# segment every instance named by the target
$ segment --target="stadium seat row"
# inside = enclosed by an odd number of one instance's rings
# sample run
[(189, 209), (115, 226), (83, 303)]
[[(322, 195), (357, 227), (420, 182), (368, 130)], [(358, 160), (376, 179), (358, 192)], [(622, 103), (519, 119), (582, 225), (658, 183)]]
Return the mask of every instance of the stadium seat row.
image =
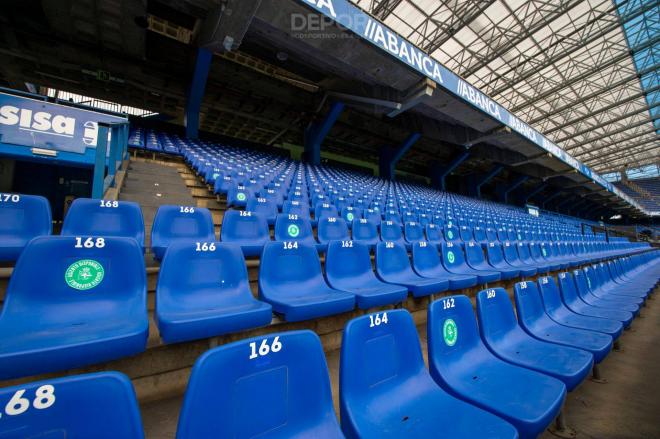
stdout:
[[(423, 242), (413, 246), (413, 259), (421, 257), (425, 263), (436, 263), (435, 273), (444, 277), (423, 277), (416, 273), (403, 246), (391, 243), (379, 243), (376, 249), (376, 274), (372, 271), (368, 246), (350, 241), (332, 241), (329, 247), (324, 278), (318, 254), (313, 246), (293, 242), (271, 243), (265, 247), (259, 275), (259, 301), (251, 295), (244, 257), (236, 245), (215, 242), (178, 244), (167, 253), (161, 269), (156, 294), (156, 318), (162, 338), (168, 343), (208, 337), (269, 324), (273, 310), (289, 321), (305, 320), (353, 310), (356, 304), (363, 309), (402, 302), (410, 291), (417, 297), (447, 290), (451, 282), (475, 282), (484, 272), (458, 273), (443, 269), (437, 249)], [(9, 283), (0, 319), (0, 380), (72, 368), (136, 354), (145, 350), (148, 333), (147, 282), (142, 252), (135, 239), (119, 237), (81, 237), (43, 236), (32, 239), (19, 258)], [(660, 252), (654, 251), (601, 263), (558, 275), (564, 303), (578, 313), (616, 319), (628, 326), (655, 285), (655, 268)], [(528, 306), (532, 314), (539, 311), (538, 302), (519, 302), (520, 316)], [(452, 255), (448, 244), (443, 248), (445, 261), (460, 262), (460, 251)], [(597, 314), (602, 308), (606, 316)]]
[[(559, 288), (552, 277), (540, 277), (538, 283), (526, 281), (516, 284), (514, 292), (517, 315), (504, 288), (485, 289), (476, 295), (476, 319), (468, 296), (448, 296), (430, 303), (427, 322), (429, 369), (425, 367), (415, 325), (409, 311), (399, 309), (376, 312), (352, 319), (345, 327), (341, 349), (339, 390), (341, 427), (334, 413), (327, 366), (318, 335), (308, 330), (270, 334), (224, 345), (202, 355), (194, 365), (179, 418), (177, 438), (224, 437), (378, 437), (409, 438), (439, 436), (457, 438), (536, 438), (559, 413), (567, 393), (583, 382), (593, 365), (605, 357), (631, 315), (620, 306), (646, 296), (655, 285), (660, 272), (657, 254), (643, 257), (644, 262), (600, 284), (601, 289), (579, 292), (583, 283), (566, 273), (559, 274)], [(127, 377), (115, 371), (41, 381), (0, 390), (0, 406), (5, 406), (0, 436), (15, 431), (33, 438), (56, 430), (70, 438), (143, 438), (143, 433), (135, 393)], [(599, 290), (599, 304), (573, 308), (576, 301)]]

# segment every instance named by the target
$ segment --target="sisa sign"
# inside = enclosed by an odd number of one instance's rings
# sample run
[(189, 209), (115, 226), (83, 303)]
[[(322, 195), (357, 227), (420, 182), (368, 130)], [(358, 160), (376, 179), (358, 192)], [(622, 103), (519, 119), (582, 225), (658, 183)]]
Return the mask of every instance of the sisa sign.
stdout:
[(87, 148), (95, 148), (97, 143), (98, 122), (116, 123), (125, 122), (124, 118), (96, 112), (8, 94), (0, 93), (0, 143), (57, 150), (84, 154)]

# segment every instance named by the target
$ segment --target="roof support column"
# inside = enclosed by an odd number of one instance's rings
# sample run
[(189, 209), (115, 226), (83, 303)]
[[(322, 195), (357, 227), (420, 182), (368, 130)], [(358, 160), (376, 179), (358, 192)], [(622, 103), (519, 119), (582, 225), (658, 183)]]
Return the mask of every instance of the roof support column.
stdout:
[(509, 186), (505, 186), (501, 187), (498, 194), (502, 202), (508, 203), (508, 197), (511, 192), (527, 181), (530, 177), (526, 175), (521, 175), (515, 179)]
[(310, 163), (316, 165), (320, 164), (320, 152), (323, 141), (341, 114), (345, 106), (343, 102), (336, 101), (331, 104), (330, 109), (323, 119), (317, 123), (313, 123), (305, 130), (304, 147), (306, 160)]
[(465, 150), (453, 159), (446, 167), (435, 166), (431, 171), (432, 186), (445, 192), (446, 188), (446, 177), (470, 156), (469, 150)]
[(209, 72), (212, 60), (213, 54), (210, 50), (203, 48), (198, 48), (194, 71), (191, 84), (189, 90), (184, 119), (184, 124), (186, 128), (186, 137), (194, 139), (198, 138), (199, 122), (199, 115)]
[(379, 174), (382, 179), (395, 180), (395, 168), (397, 163), (414, 144), (418, 141), (421, 136), (421, 133), (411, 133), (408, 137), (400, 146), (395, 149), (387, 147), (383, 148), (380, 152), (379, 163)]
[(470, 190), (470, 194), (479, 198), (481, 198), (481, 187), (486, 184), (501, 172), (505, 167), (501, 165), (498, 165), (485, 175), (476, 176), (469, 188)]

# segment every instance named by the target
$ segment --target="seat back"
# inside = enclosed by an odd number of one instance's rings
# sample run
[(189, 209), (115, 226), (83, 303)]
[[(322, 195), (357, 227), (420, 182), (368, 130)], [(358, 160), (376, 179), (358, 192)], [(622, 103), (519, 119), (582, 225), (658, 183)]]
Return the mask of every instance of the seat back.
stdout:
[(508, 334), (514, 331), (519, 330), (513, 308), (505, 289), (499, 287), (480, 291), (477, 295), (477, 314), (481, 338), (488, 344), (496, 344), (507, 339)]
[(175, 304), (179, 307), (185, 307), (190, 303), (180, 298), (196, 291), (210, 291), (228, 296), (235, 295), (248, 295), (252, 297), (249, 285), (247, 269), (244, 257), (239, 247), (232, 244), (216, 242), (198, 242), (194, 243), (178, 243), (171, 246), (161, 264), (158, 280), (158, 305), (170, 303)]
[(350, 206), (342, 207), (341, 213), (341, 217), (345, 220), (348, 225), (352, 225), (353, 221), (362, 217), (362, 213), (361, 209)]
[(466, 268), (465, 257), (460, 245), (455, 244), (451, 242), (441, 243), (441, 249), (442, 261), (445, 267), (449, 270), (460, 268)]
[(278, 213), (277, 204), (275, 199), (255, 196), (253, 195), (248, 199), (246, 207), (246, 211), (253, 212), (265, 218), (269, 221), (273, 221)]
[(485, 258), (481, 246), (473, 241), (465, 242), (465, 252), (466, 262), (471, 266), (475, 267), (486, 264)]
[(459, 229), (460, 238), (465, 242), (466, 242), (474, 240), (473, 231), (471, 227), (467, 226), (461, 226)]
[(504, 257), (507, 262), (511, 264), (517, 264), (522, 262), (519, 257), (517, 249), (517, 245), (512, 243), (509, 241), (504, 241), (502, 246)]
[(570, 304), (580, 300), (578, 295), (574, 277), (570, 272), (562, 272), (557, 275), (560, 290), (562, 298), (565, 303)]
[(270, 237), (269, 229), (266, 217), (255, 212), (231, 209), (224, 212), (221, 230), (221, 241), (229, 243), (258, 245), (262, 245), (271, 240)]
[(412, 259), (414, 270), (422, 276), (435, 277), (439, 270), (442, 272), (446, 272), (441, 262), (440, 255), (436, 247), (426, 242), (423, 241), (413, 244), (412, 249)]
[(431, 303), (428, 311), (427, 330), (429, 361), (429, 367), (434, 378), (439, 376), (438, 371), (450, 373), (460, 372), (460, 368), (452, 371), (456, 364), (465, 361), (465, 356), (470, 350), (483, 348), (480, 338), (472, 305), (469, 298), (464, 295), (456, 295), (442, 298)]
[(340, 362), (340, 409), (343, 428), (350, 437), (358, 437), (358, 432), (354, 430), (352, 408), (362, 408), (387, 395), (394, 389), (412, 382), (418, 377), (427, 374), (415, 325), (410, 313), (405, 308), (366, 315), (351, 320), (345, 327), (342, 342)]
[(115, 438), (140, 439), (144, 437), (141, 419), (136, 396), (130, 380), (123, 374), (116, 372), (102, 372), (82, 375), (75, 375), (16, 385), (0, 389), (0, 402), (4, 410), (0, 430), (0, 438)]
[(118, 237), (84, 237), (43, 236), (34, 239), (26, 246), (15, 267), (8, 286), (0, 319), (7, 319), (6, 323), (10, 328), (13, 321), (18, 329), (36, 331), (35, 322), (40, 329), (56, 328), (74, 321), (78, 324), (85, 320), (113, 320), (120, 314), (124, 320), (127, 316), (143, 329), (148, 327), (146, 301), (146, 272), (142, 250), (134, 239)]
[(331, 286), (342, 290), (342, 286), (351, 286), (356, 287), (361, 285), (363, 281), (367, 281), (373, 279), (375, 275), (373, 271), (369, 249), (369, 245), (354, 241), (333, 241), (329, 243), (325, 261), (326, 277)]
[(194, 242), (192, 241), (208, 242), (216, 240), (214, 226), (212, 216), (208, 209), (189, 206), (162, 205), (158, 208), (152, 228), (151, 237), (152, 247), (156, 247), (167, 248), (171, 243), (179, 241)]
[(445, 241), (450, 242), (460, 242), (460, 233), (457, 227), (456, 227), (452, 225), (448, 225), (443, 228), (443, 230)]
[(290, 296), (297, 296), (301, 293), (293, 286), (305, 283), (311, 286), (324, 281), (322, 274), (319, 256), (315, 246), (293, 241), (283, 241), (281, 242), (270, 242), (265, 245), (260, 262), (259, 281), (260, 291), (277, 291), (277, 295)]
[(563, 307), (558, 287), (553, 277), (543, 276), (537, 279), (538, 287), (545, 310), (551, 315), (554, 311), (559, 310)]
[(504, 260), (504, 256), (501, 244), (493, 242), (487, 242), (486, 249), (488, 260), (490, 264), (495, 266), (506, 263)]
[(62, 227), (61, 235), (70, 236), (86, 236), (90, 235), (127, 237), (135, 239), (142, 248), (144, 244), (144, 222), (142, 212), (139, 205), (135, 202), (102, 200), (83, 198), (78, 198), (70, 205)]
[(293, 200), (289, 200), (283, 203), (282, 213), (294, 215), (297, 215), (303, 218), (309, 219), (309, 206), (305, 203), (298, 201)]
[[(320, 340), (316, 334), (307, 330), (271, 334), (230, 343), (208, 351), (197, 359), (192, 370), (178, 422), (177, 439), (189, 439), (218, 437), (235, 438), (250, 438), (268, 434), (284, 437), (302, 437), (325, 423), (338, 432), (339, 428), (333, 409), (330, 383), (327, 366)], [(318, 429), (316, 433), (330, 435), (329, 431)]]
[(385, 277), (399, 273), (412, 272), (410, 261), (404, 244), (388, 241), (378, 243), (376, 247), (375, 261), (377, 272), (383, 277)]
[(399, 242), (403, 240), (402, 230), (400, 224), (389, 220), (388, 220), (381, 223), (381, 240), (386, 241)]
[(417, 222), (406, 222), (404, 226), (405, 240), (410, 243), (422, 241), (425, 239), (424, 234), (424, 230), (421, 224)]
[(293, 213), (283, 213), (278, 215), (277, 215), (274, 228), (274, 235), (275, 241), (294, 241), (303, 242), (311, 244), (315, 244), (312, 227), (308, 216), (304, 217)]
[(48, 235), (52, 234), (52, 219), (50, 206), (47, 199), (40, 196), (4, 193), (0, 193), (0, 261), (12, 261), (17, 259), (21, 250), (29, 240), (37, 236)]
[(514, 284), (514, 297), (517, 311), (517, 315), (520, 322), (524, 327), (530, 327), (535, 325), (540, 322), (546, 322), (550, 320), (545, 312), (540, 294), (536, 283), (532, 281), (523, 281)]
[(442, 234), (442, 228), (435, 224), (428, 224), (425, 226), (426, 240), (434, 244), (439, 244), (443, 241)]
[(375, 245), (378, 241), (378, 231), (376, 223), (367, 219), (362, 218), (358, 219), (354, 219), (352, 226), (352, 237), (354, 241), (363, 242), (370, 245)]
[(332, 204), (325, 202), (317, 203), (314, 210), (314, 218), (320, 223), (322, 218), (333, 217), (337, 217), (338, 213), (337, 208)]
[(340, 217), (332, 216), (325, 216), (320, 219), (317, 226), (318, 242), (325, 243), (335, 240), (348, 240), (350, 239), (348, 227), (344, 219)]

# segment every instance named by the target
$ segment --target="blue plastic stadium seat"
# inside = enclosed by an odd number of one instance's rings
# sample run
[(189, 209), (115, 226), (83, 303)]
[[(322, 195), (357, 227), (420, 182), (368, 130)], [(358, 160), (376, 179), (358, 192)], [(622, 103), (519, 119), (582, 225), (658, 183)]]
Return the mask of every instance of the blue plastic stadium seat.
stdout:
[(592, 353), (595, 363), (600, 363), (611, 350), (613, 341), (612, 337), (603, 333), (564, 326), (555, 322), (546, 314), (538, 288), (535, 282), (530, 281), (518, 282), (514, 287), (514, 296), (516, 305), (518, 321), (520, 325), (526, 332), (540, 340), (578, 348)]
[(314, 218), (315, 222), (320, 222), (321, 218), (332, 217), (338, 217), (338, 212), (336, 206), (332, 204), (326, 202), (316, 203), (314, 210)]
[(290, 214), (282, 213), (277, 216), (274, 228), (274, 235), (275, 241), (295, 241), (311, 245), (316, 245), (310, 220), (308, 216), (305, 217), (300, 215), (289, 213)]
[(388, 220), (381, 222), (381, 228), (380, 226), (381, 241), (385, 242), (386, 241), (404, 245), (409, 246), (405, 241), (403, 237), (403, 233), (401, 225), (399, 223)]
[(0, 317), (0, 379), (5, 379), (67, 369), (97, 363), (135, 354), (145, 350), (148, 331), (148, 323), (146, 301), (146, 273), (142, 251), (134, 239), (114, 237), (57, 237), (46, 236), (33, 239), (24, 250), (14, 269)]
[(521, 274), (521, 270), (512, 266), (505, 260), (501, 244), (494, 242), (488, 242), (485, 247), (489, 265), (502, 273), (502, 279), (508, 279), (520, 276)]
[(590, 330), (605, 333), (612, 336), (615, 341), (621, 334), (623, 330), (623, 324), (619, 321), (605, 318), (601, 318), (582, 315), (575, 313), (566, 307), (562, 301), (556, 282), (552, 277), (540, 277), (538, 280), (538, 285), (546, 312), (550, 318), (556, 322), (565, 326)]
[(632, 313), (624, 310), (608, 309), (598, 307), (590, 305), (582, 300), (578, 294), (573, 276), (570, 272), (558, 273), (558, 281), (563, 303), (572, 311), (581, 315), (618, 320), (626, 327), (630, 325), (634, 317)]
[(227, 194), (227, 207), (246, 207), (248, 199), (254, 196), (253, 191), (249, 188), (241, 184), (232, 184), (229, 188)]
[(264, 245), (270, 241), (270, 233), (266, 217), (251, 211), (242, 211), (229, 209), (224, 213), (221, 230), (221, 241), (223, 242), (235, 244), (240, 246), (245, 256), (256, 256), (260, 255)]
[(310, 218), (309, 205), (302, 203), (298, 201), (289, 200), (283, 203), (282, 213), (288, 214), (297, 215), (303, 218), (308, 219)]
[(261, 256), (259, 278), (259, 298), (272, 304), (274, 311), (283, 315), (287, 321), (298, 321), (336, 314), (352, 310), (355, 306), (355, 298), (353, 294), (331, 288), (327, 284), (322, 274), (319, 256), (314, 246), (293, 241), (284, 241), (267, 243)]
[(266, 218), (268, 224), (271, 225), (275, 223), (275, 220), (278, 213), (277, 200), (263, 197), (251, 196), (248, 201), (245, 210), (253, 212), (258, 214)]
[(442, 264), (437, 248), (429, 243), (423, 241), (412, 245), (412, 262), (414, 271), (421, 276), (434, 279), (446, 279), (448, 282), (448, 290), (458, 290), (470, 287), (476, 285), (478, 281), (477, 276), (473, 275), (463, 275), (451, 273), (446, 270)]
[(421, 297), (445, 291), (448, 287), (449, 283), (447, 279), (437, 278), (428, 278), (420, 276), (413, 271), (409, 257), (405, 247), (401, 243), (387, 242), (381, 242), (376, 247), (376, 254), (375, 258), (377, 275), (385, 282), (404, 286), (410, 290), (414, 297)]
[(272, 307), (253, 298), (249, 285), (247, 269), (243, 255), (237, 245), (213, 242), (205, 243), (178, 243), (170, 247), (161, 265), (156, 292), (156, 319), (161, 337), (167, 343), (173, 343), (216, 336), (269, 324), (272, 319)]
[(519, 271), (512, 268), (508, 269), (503, 268), (499, 269), (495, 269), (492, 265), (488, 264), (484, 256), (483, 250), (480, 244), (479, 244), (474, 241), (467, 241), (464, 246), (465, 252), (465, 259), (467, 266), (479, 271), (480, 272), (485, 274), (487, 273), (493, 275), (498, 274), (499, 279), (506, 280), (515, 277), (519, 274)]
[(407, 244), (412, 244), (416, 242), (424, 241), (425, 239), (423, 226), (418, 222), (406, 222), (404, 225), (404, 234), (405, 240)]
[(513, 308), (506, 291), (502, 288), (494, 288), (480, 291), (477, 295), (477, 313), (481, 338), (492, 352), (505, 361), (552, 376), (562, 381), (566, 386), (570, 392), (585, 379), (593, 366), (593, 355), (586, 351), (579, 349), (541, 341), (527, 334), (517, 323)]
[(328, 370), (320, 340), (317, 335), (308, 330), (269, 334), (224, 345), (206, 352), (196, 361), (191, 374), (178, 422), (177, 439), (221, 438), (261, 438), (265, 439), (308, 438), (338, 439), (343, 437), (334, 412)]
[(494, 355), (486, 348), (480, 338), (471, 302), (467, 296), (457, 295), (434, 301), (429, 308), (427, 324), (429, 367), (431, 375), (437, 383), (447, 391), (470, 403), (495, 414), (512, 423), (518, 430), (523, 438), (537, 438), (559, 413), (566, 395), (566, 387), (561, 381), (537, 372), (505, 362)]
[(0, 262), (16, 261), (23, 249), (31, 239), (37, 236), (48, 235), (52, 234), (52, 219), (50, 206), (46, 198), (39, 196), (4, 193), (0, 193)]
[(216, 240), (214, 226), (212, 216), (208, 209), (189, 206), (161, 205), (158, 210), (155, 216), (151, 234), (151, 244), (154, 257), (159, 260), (163, 257), (169, 245), (178, 242), (210, 242)]
[(348, 226), (343, 218), (331, 216), (325, 216), (318, 220), (317, 233), (317, 237), (319, 242), (318, 246), (320, 250), (325, 251), (329, 242), (337, 240), (349, 240), (350, 238)]
[(538, 271), (537, 268), (529, 265), (520, 260), (517, 249), (516, 248), (517, 246), (509, 241), (504, 241), (502, 244), (503, 253), (506, 264), (507, 263), (513, 267), (520, 270), (520, 276), (524, 277), (536, 275)]
[(452, 225), (448, 225), (443, 228), (443, 230), (444, 238), (446, 242), (460, 243), (461, 242), (459, 229), (456, 226)]
[(135, 239), (142, 248), (144, 248), (144, 222), (140, 206), (136, 202), (102, 200), (83, 198), (78, 198), (71, 204), (63, 223), (61, 235), (68, 236), (90, 236), (88, 235), (126, 237)]
[[(22, 384), (0, 389), (0, 404), (15, 411), (13, 415), (3, 414), (0, 424), (0, 437), (5, 438), (58, 439), (56, 438), (79, 439), (93, 438), (98, 439), (140, 439), (144, 438), (141, 418), (135, 393), (130, 380), (123, 374), (116, 372), (103, 372), (83, 375), (75, 375)], [(14, 401), (13, 407), (7, 403)]]
[(440, 245), (443, 241), (442, 232), (442, 228), (435, 224), (426, 224), (425, 229), (426, 240), (430, 243), (436, 245)]
[(373, 307), (399, 303), (405, 300), (408, 294), (408, 288), (386, 283), (379, 280), (373, 272), (369, 248), (366, 244), (354, 241), (332, 241), (328, 246), (325, 264), (327, 280), (331, 287), (355, 294), (357, 306), (362, 309), (367, 309)]
[(460, 245), (450, 242), (440, 244), (441, 246), (442, 259), (444, 267), (451, 273), (462, 275), (471, 275), (476, 276), (479, 284), (500, 280), (501, 276), (500, 273), (493, 271), (484, 271), (475, 269), (471, 267), (466, 263), (463, 251)]
[(436, 384), (425, 367), (416, 328), (411, 315), (407, 310), (401, 309), (366, 315), (353, 319), (346, 325), (342, 342), (340, 365), (340, 405), (342, 429), (347, 438), (425, 438), (436, 437), (459, 438), (517, 438), (518, 434), (513, 426), (496, 416), (451, 396)]
[(350, 206), (342, 207), (340, 216), (345, 220), (350, 229), (352, 225), (353, 221), (362, 217), (362, 213), (361, 209), (352, 207)]
[(582, 300), (591, 305), (606, 309), (621, 310), (632, 312), (635, 316), (639, 315), (640, 310), (637, 304), (624, 300), (617, 300), (605, 297), (597, 296), (591, 291), (591, 280), (585, 276), (585, 272), (580, 269), (572, 271), (577, 293)]
[(352, 237), (353, 241), (365, 244), (372, 248), (380, 241), (378, 233), (377, 223), (367, 219), (362, 218), (360, 219), (354, 219), (352, 226)]

